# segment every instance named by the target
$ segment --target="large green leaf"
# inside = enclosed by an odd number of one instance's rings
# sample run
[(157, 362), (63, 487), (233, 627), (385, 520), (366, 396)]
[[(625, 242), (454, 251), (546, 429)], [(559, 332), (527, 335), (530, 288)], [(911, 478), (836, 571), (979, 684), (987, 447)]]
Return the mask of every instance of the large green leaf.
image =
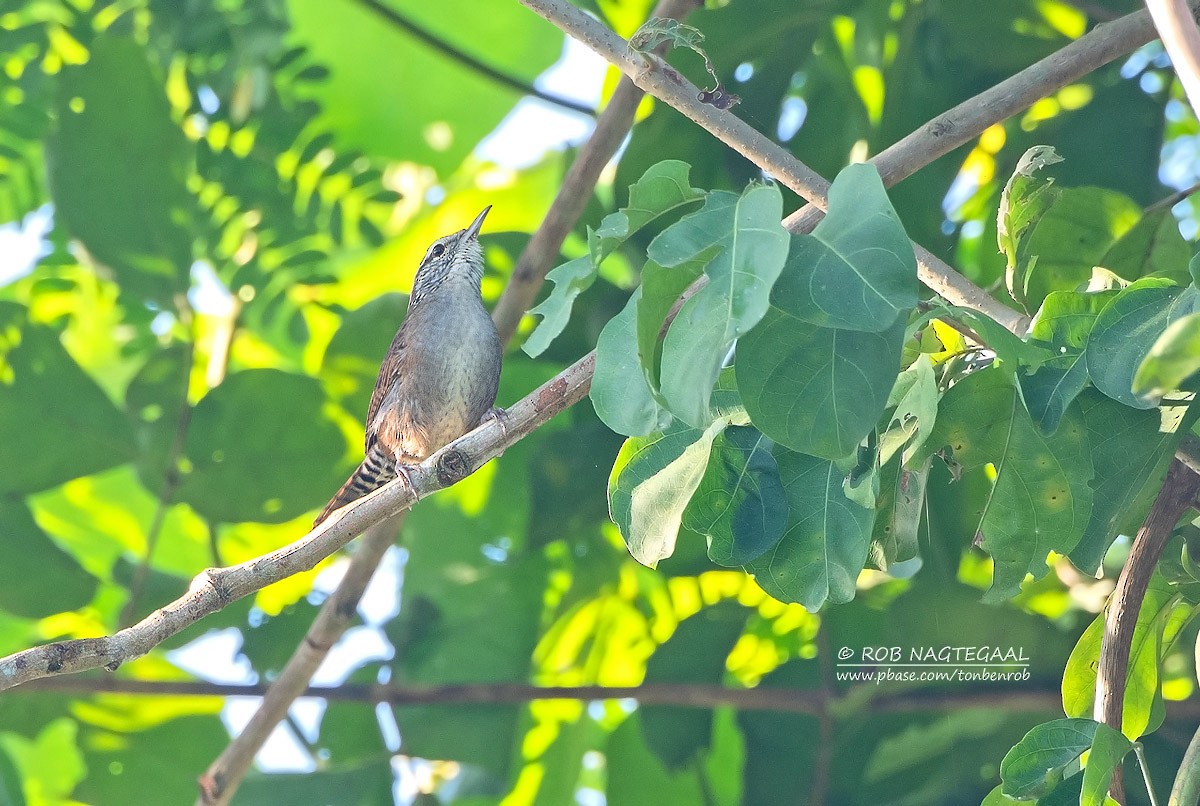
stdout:
[(1163, 331), (1137, 369), (1133, 381), (1133, 393), (1149, 399), (1161, 399), (1163, 395), (1180, 388), (1186, 381), (1200, 370), (1200, 314), (1192, 313), (1175, 320)]
[(1180, 233), (1179, 226), (1169, 207), (1160, 207), (1145, 214), (1136, 225), (1117, 240), (1097, 264), (1130, 281), (1149, 275), (1174, 279), (1182, 284), (1188, 281), (1187, 265), (1191, 256), (1191, 249)]
[(57, 102), (57, 128), (47, 140), (47, 157), (56, 215), (72, 236), (80, 240), (96, 260), (112, 269), (123, 289), (167, 305), (174, 295), (187, 289), (192, 255), (192, 200), (185, 183), (192, 151), (179, 127), (172, 121), (161, 78), (154, 74), (143, 47), (132, 39), (102, 34), (93, 41), (88, 62), (63, 69)]
[(0, 565), (0, 609), (15, 615), (31, 618), (39, 618), (82, 607), (91, 601), (97, 590), (98, 581), (81, 566), (77, 559), (59, 546), (38, 526), (24, 502), (0, 497), (0, 551), (6, 559)]
[(1030, 375), (1023, 367), (1017, 374), (1025, 404), (1040, 429), (1053, 434), (1067, 408), (1083, 389), (1088, 379), (1085, 357), (1087, 340), (1097, 317), (1117, 296), (1118, 292), (1083, 293), (1070, 291), (1056, 291), (1047, 295), (1031, 326), (1030, 338), (1047, 346), (1054, 356)]
[(1106, 551), (1119, 534), (1133, 534), (1156, 496), (1180, 435), (1179, 430), (1163, 430), (1159, 410), (1134, 410), (1092, 390), (1080, 396), (1079, 405), (1088, 434), (1088, 446), (1095, 475), (1092, 484), (1095, 493), (1088, 524), (1080, 541), (1070, 553), (1071, 560), (1086, 573), (1094, 573), (1099, 567)]
[(557, 266), (547, 274), (547, 279), (555, 283), (550, 296), (529, 312), (534, 315), (540, 315), (543, 319), (523, 344), (523, 350), (532, 357), (540, 355), (567, 325), (576, 298), (593, 284), (601, 262), (635, 233), (653, 221), (681, 207), (704, 198), (704, 192), (690, 186), (689, 177), (690, 165), (676, 160), (665, 160), (650, 167), (638, 181), (629, 188), (628, 205), (606, 216), (596, 230), (588, 230), (589, 254)]
[(782, 195), (776, 186), (751, 184), (740, 196), (719, 190), (709, 194), (702, 209), (687, 216), (656, 237), (648, 249), (648, 257), (663, 268), (677, 267), (695, 260), (697, 256), (718, 246), (720, 250), (704, 268), (709, 282), (684, 304), (666, 334), (663, 346), (660, 391), (670, 411), (694, 427), (705, 427), (710, 422), (709, 399), (722, 365), (735, 340), (747, 333), (766, 314), (771, 287), (781, 271), (788, 249), (788, 235), (779, 223), (782, 216)]
[(813, 612), (826, 603), (845, 603), (854, 598), (858, 575), (866, 561), (875, 513), (848, 499), (842, 486), (848, 471), (831, 461), (788, 451), (776, 451), (776, 459), (790, 509), (787, 529), (779, 543), (745, 568), (767, 593), (781, 601), (798, 602)]
[(714, 247), (696, 254), (693, 259), (672, 267), (661, 266), (651, 259), (647, 259), (642, 270), (641, 295), (637, 308), (637, 353), (647, 379), (654, 389), (659, 388), (662, 348), (661, 336), (667, 315), (685, 290), (702, 275), (705, 266), (715, 254), (719, 247)]
[[(431, 166), (443, 177), (453, 171), (519, 100), (521, 93), (437, 48), (365, 4), (335, 5), (318, 0), (290, 0), (287, 4), (294, 42), (307, 48), (311, 60), (328, 68), (328, 77), (312, 85), (310, 92), (322, 105), (321, 124), (336, 135), (336, 142), (341, 150), (357, 150), (379, 157)], [(548, 34), (539, 20), (506, 0), (455, 0), (434, 6), (412, 0), (394, 0), (389, 4), (400, 16), (448, 45), (478, 55), (487, 66), (529, 84), (561, 54), (561, 38)]]
[(856, 163), (840, 171), (829, 191), (829, 212), (809, 235), (793, 235), (786, 265), (772, 298), (787, 300), (789, 313), (811, 324), (872, 332), (883, 332), (917, 303), (916, 263), (913, 249), (873, 165)]
[(130, 421), (66, 352), (55, 333), (48, 328), (27, 322), (27, 310), (12, 303), (0, 302), (0, 492), (17, 493), (36, 492), (119, 464), (134, 456), (136, 446)]
[[(1128, 670), (1124, 688), (1121, 733), (1134, 740), (1157, 727), (1153, 715), (1161, 706), (1161, 656), (1187, 618), (1186, 608), (1178, 608), (1179, 600), (1174, 589), (1157, 573), (1152, 578), (1138, 614), (1130, 646)], [(1106, 613), (1101, 613), (1089, 625), (1077, 642), (1063, 670), (1062, 685), (1063, 708), (1068, 717), (1081, 717), (1091, 714), (1095, 700), (1100, 653), (1105, 627)]]
[(1047, 572), (1045, 562), (1048, 551), (1069, 552), (1084, 534), (1094, 494), (1089, 484), (1093, 476), (1085, 428), (1080, 418), (1069, 411), (1058, 430), (1050, 437), (1039, 432), (1022, 403), (1011, 377), (998, 368), (980, 371), (958, 382), (944, 397), (934, 431), (925, 446), (926, 453), (948, 444), (957, 460), (969, 471), (990, 464), (995, 468), (994, 488), (980, 515), (978, 528), (983, 546), (994, 559), (993, 585), (984, 598), (995, 603), (1016, 594), (1027, 573), (1039, 578)]
[(769, 439), (752, 427), (731, 426), (714, 438), (707, 469), (683, 516), (683, 526), (708, 538), (710, 559), (719, 565), (736, 567), (751, 562), (777, 542), (784, 532), (788, 515), (787, 503)]
[(642, 289), (638, 287), (630, 298), (621, 313), (609, 320), (597, 341), (595, 370), (589, 395), (598, 416), (612, 430), (627, 436), (642, 436), (664, 429), (670, 422), (671, 416), (656, 400), (637, 356), (636, 318)]
[(212, 522), (258, 521), (275, 523), (286, 521), (320, 505), (336, 492), (345, 442), (337, 426), (323, 410), (327, 402), (320, 384), (315, 379), (271, 369), (248, 370), (233, 374), (199, 401), (193, 412), (187, 437), (186, 456), (192, 466), (179, 487), (179, 497)]
[(1145, 409), (1154, 407), (1158, 401), (1156, 397), (1136, 394), (1133, 390), (1135, 376), (1144, 359), (1163, 333), (1170, 325), (1200, 308), (1200, 293), (1194, 285), (1183, 288), (1168, 285), (1156, 278), (1148, 278), (1132, 283), (1099, 314), (1091, 331), (1086, 348), (1086, 361), (1089, 378), (1100, 391), (1125, 405)]
[(849, 455), (876, 424), (884, 410), (898, 371), (906, 323), (900, 318), (883, 334), (821, 327), (800, 320), (772, 300), (772, 305), (762, 322), (740, 341), (735, 369), (739, 389), (752, 422), (770, 438), (794, 450), (833, 460)]
[(713, 440), (728, 425), (725, 419), (716, 419), (704, 432), (676, 422), (662, 432), (645, 437), (635, 437), (626, 441), (614, 464), (608, 487), (610, 514), (620, 530), (633, 557), (644, 565), (653, 566), (672, 554), (685, 509), (704, 476)]
[(1094, 799), (1103, 779), (1105, 791), (1114, 766), (1133, 745), (1115, 730), (1092, 720), (1068, 718), (1041, 724), (1033, 728), (1003, 759), (1000, 771), (1004, 795), (1025, 800), (1041, 797), (1053, 791), (1069, 768), (1080, 761), (1081, 756), (1096, 745), (1100, 752), (1095, 753), (1097, 770), (1084, 778), (1085, 790), (1080, 802), (1099, 803), (1104, 801)]
[(921, 355), (898, 376), (888, 398), (887, 406), (893, 409), (887, 425), (879, 437), (879, 462), (886, 465), (894, 454), (902, 449), (905, 459), (916, 454), (932, 431), (936, 418), (938, 401), (940, 396), (932, 364), (927, 355)]

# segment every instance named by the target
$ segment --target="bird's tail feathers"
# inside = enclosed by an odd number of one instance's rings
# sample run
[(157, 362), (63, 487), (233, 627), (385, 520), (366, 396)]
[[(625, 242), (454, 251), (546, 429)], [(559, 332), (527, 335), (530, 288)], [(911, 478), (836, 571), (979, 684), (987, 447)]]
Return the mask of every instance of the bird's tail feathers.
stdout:
[(364, 496), (397, 477), (394, 459), (372, 444), (364, 460), (329, 502), (314, 522), (314, 526), (319, 525), (334, 511)]

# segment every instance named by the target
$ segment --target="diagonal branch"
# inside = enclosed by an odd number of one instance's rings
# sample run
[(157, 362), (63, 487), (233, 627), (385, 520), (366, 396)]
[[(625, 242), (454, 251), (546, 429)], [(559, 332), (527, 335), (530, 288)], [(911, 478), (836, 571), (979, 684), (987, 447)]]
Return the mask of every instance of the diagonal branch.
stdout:
[(587, 394), (594, 367), (594, 353), (589, 353), (509, 409), (504, 426), (493, 420), (452, 443), (411, 469), (413, 488), (396, 480), (346, 508), (294, 543), (235, 566), (205, 570), (195, 578), (185, 595), (112, 636), (64, 641), (25, 650), (0, 659), (0, 692), (34, 679), (98, 668), (114, 670), (126, 661), (142, 656), (163, 640), (234, 601), (292, 575), (310, 569), (363, 531), (411, 507), (416, 501), (467, 476)]
[[(515, 333), (521, 319), (532, 305), (546, 277), (559, 255), (564, 240), (577, 223), (593, 193), (601, 173), (631, 129), (636, 111), (645, 93), (627, 77), (622, 77), (593, 132), (564, 176), (563, 182), (543, 221), (520, 255), (493, 313), (502, 343), (507, 343)], [(661, 0), (651, 13), (652, 17), (683, 19), (699, 4), (699, 0)]]
[[(263, 697), (250, 721), (199, 778), (200, 804), (227, 803), (252, 765), (255, 756), (296, 698), (301, 695), (333, 646), (348, 627), (374, 571), (392, 544), (403, 520), (399, 518), (372, 527), (364, 533), (335, 592), (324, 604), (300, 644)], [(509, 342), (522, 316), (536, 296), (565, 239), (578, 220), (592, 194), (599, 175), (629, 131), (643, 92), (623, 77), (597, 123), (596, 128), (569, 169), (550, 209), (521, 255), (493, 315), (503, 344)], [(661, 0), (652, 13), (656, 16), (684, 17), (698, 4), (697, 0)], [(376, 0), (360, 0), (376, 8)]]
[[(777, 143), (728, 111), (698, 101), (700, 89), (656, 56), (636, 52), (618, 35), (565, 0), (518, 0), (523, 4), (590, 48), (625, 73), (635, 84), (688, 117), (790, 189), (821, 209), (826, 207), (829, 182)], [(1029, 319), (996, 300), (919, 244), (913, 244), (917, 260), (919, 279), (932, 291), (952, 303), (977, 310), (1019, 334), (1025, 329)]]
[[(1037, 101), (1154, 39), (1156, 32), (1149, 13), (1143, 10), (1100, 25), (1054, 53), (932, 119), (869, 160), (878, 170), (886, 187), (893, 186), (935, 160), (975, 138), (986, 128), (1026, 109)], [(823, 214), (816, 205), (809, 204), (788, 216), (784, 224), (794, 231), (810, 231)], [(1190, 0), (1191, 14), (1200, 10), (1200, 0)]]

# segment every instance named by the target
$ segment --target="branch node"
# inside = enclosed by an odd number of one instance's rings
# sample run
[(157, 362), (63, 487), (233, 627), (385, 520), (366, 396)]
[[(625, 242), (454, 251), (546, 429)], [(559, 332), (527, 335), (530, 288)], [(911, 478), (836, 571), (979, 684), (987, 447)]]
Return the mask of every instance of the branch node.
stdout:
[(473, 464), (469, 455), (461, 450), (451, 449), (443, 453), (438, 459), (436, 466), (436, 475), (439, 483), (445, 486), (450, 486), (460, 481), (471, 473)]

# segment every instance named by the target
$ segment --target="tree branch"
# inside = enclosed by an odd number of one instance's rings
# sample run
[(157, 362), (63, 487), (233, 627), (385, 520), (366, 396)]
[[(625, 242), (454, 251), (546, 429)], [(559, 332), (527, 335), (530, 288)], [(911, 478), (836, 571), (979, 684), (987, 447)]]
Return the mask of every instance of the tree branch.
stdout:
[(1200, 33), (1185, 0), (1144, 0), (1178, 77), (1182, 84), (1194, 114), (1200, 117)]
[[(231, 798), (276, 724), (286, 715), (291, 703), (302, 693), (333, 646), (348, 627), (370, 579), (389, 546), (394, 544), (401, 520), (397, 519), (389, 528), (385, 523), (367, 530), (351, 559), (345, 575), (330, 599), (325, 602), (303, 640), (271, 686), (250, 721), (198, 780), (201, 805), (224, 803)], [(568, 171), (547, 215), (526, 246), (493, 313), (502, 343), (507, 344), (543, 284), (545, 276), (557, 257), (566, 236), (575, 225), (593, 192), (600, 174), (630, 129), (643, 92), (623, 77), (596, 125), (595, 129)], [(697, 0), (661, 0), (652, 13), (657, 16), (684, 17), (697, 5)]]
[[(1101, 25), (1048, 56), (979, 94), (941, 114), (879, 153), (869, 161), (877, 168), (886, 186), (891, 187), (937, 159), (980, 135), (985, 129), (1026, 109), (1038, 100), (1154, 39), (1156, 32), (1149, 13), (1143, 10)], [(798, 232), (809, 232), (824, 214), (817, 206), (809, 204), (788, 216), (784, 225)], [(1200, 9), (1200, 0), (1191, 0), (1192, 9)]]
[[(1179, 460), (1173, 460), (1161, 489), (1137, 534), (1127, 561), (1119, 577), (1107, 609), (1099, 661), (1094, 709), (1094, 718), (1119, 731), (1122, 727), (1123, 705), (1133, 633), (1152, 573), (1178, 520), (1195, 502), (1200, 490), (1200, 476)], [(1118, 802), (1124, 802), (1123, 784), (1119, 767), (1114, 772), (1111, 793)]]
[(394, 544), (405, 514), (401, 513), (368, 528), (358, 542), (345, 574), (332, 595), (324, 602), (302, 641), (264, 694), (258, 708), (241, 732), (232, 740), (198, 780), (201, 803), (225, 803), (232, 796), (253, 764), (253, 760), (276, 726), (287, 715), (292, 702), (306, 691), (313, 676), (337, 641), (349, 627), (365, 590), (388, 548)]
[(292, 575), (311, 568), (365, 530), (412, 506), (417, 500), (459, 481), (587, 394), (594, 367), (594, 353), (589, 353), (509, 409), (504, 425), (492, 420), (457, 440), (410, 469), (413, 489), (398, 479), (341, 510), (297, 542), (235, 566), (206, 570), (196, 577), (185, 595), (112, 636), (63, 641), (31, 648), (0, 659), (0, 692), (34, 679), (103, 667), (111, 671), (127, 661), (145, 654), (168, 637), (238, 599)]
[[(566, 237), (575, 226), (592, 195), (600, 174), (631, 129), (636, 111), (645, 93), (627, 77), (622, 77), (589, 138), (566, 173), (562, 184), (544, 219), (520, 255), (492, 315), (504, 344), (511, 340), (522, 318), (533, 303), (544, 282), (546, 274), (554, 266)], [(699, 4), (697, 0), (660, 0), (651, 16), (683, 20)]]
[(594, 117), (597, 111), (588, 105), (539, 90), (534, 86), (486, 64), (470, 54), (451, 45), (379, 0), (355, 0), (360, 4), (433, 49), (457, 61), (489, 79), (522, 95), (529, 95), (557, 106)]
[[(587, 46), (621, 70), (637, 85), (691, 119), (783, 184), (822, 210), (827, 206), (828, 180), (816, 173), (784, 148), (731, 113), (698, 101), (699, 89), (658, 57), (633, 51), (621, 37), (565, 0), (518, 0), (524, 5)], [(977, 310), (1017, 333), (1023, 332), (1029, 319), (1000, 303), (920, 245), (914, 243), (920, 280), (935, 293), (954, 304)]]

